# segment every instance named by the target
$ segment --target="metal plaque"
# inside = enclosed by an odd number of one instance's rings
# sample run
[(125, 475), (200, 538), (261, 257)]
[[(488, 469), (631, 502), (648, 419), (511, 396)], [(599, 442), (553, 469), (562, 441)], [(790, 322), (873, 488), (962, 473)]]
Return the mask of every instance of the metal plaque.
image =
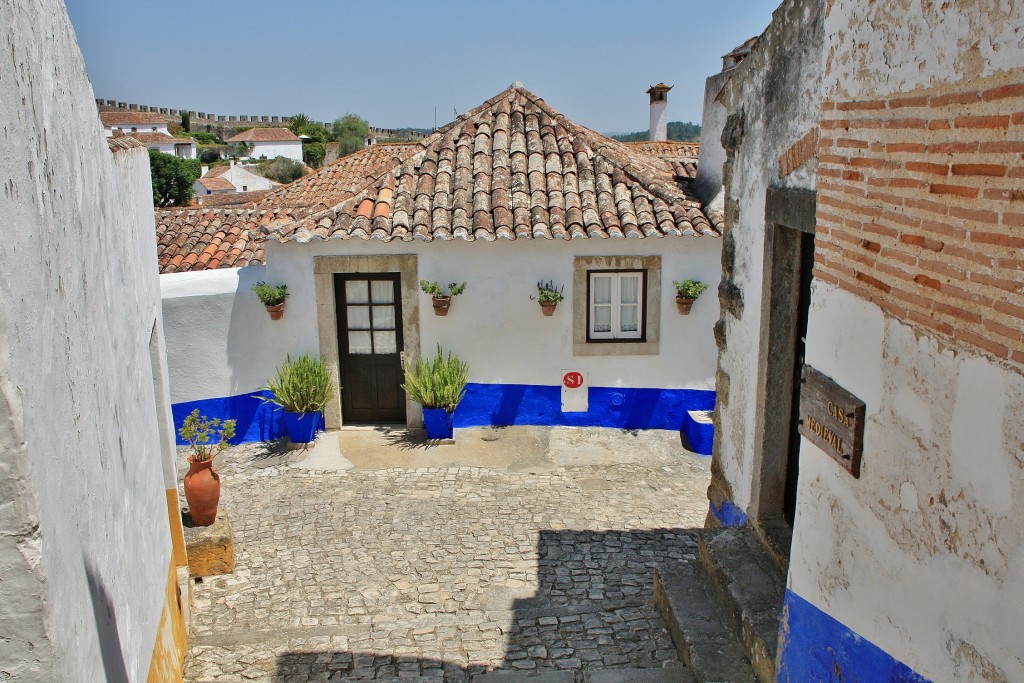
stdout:
[(799, 431), (805, 437), (833, 458), (856, 478), (859, 478), (863, 447), (865, 403), (837, 384), (830, 378), (808, 365), (804, 365), (801, 374), (800, 409)]

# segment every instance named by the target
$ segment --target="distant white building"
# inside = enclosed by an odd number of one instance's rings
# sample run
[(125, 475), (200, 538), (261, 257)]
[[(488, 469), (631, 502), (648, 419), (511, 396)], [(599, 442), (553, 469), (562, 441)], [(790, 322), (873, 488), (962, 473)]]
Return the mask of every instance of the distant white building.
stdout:
[(250, 157), (256, 159), (273, 159), (279, 157), (283, 157), (302, 162), (302, 140), (288, 129), (279, 128), (254, 128), (238, 134), (225, 141), (229, 143), (245, 142), (254, 145)]
[(190, 138), (178, 138), (170, 135), (166, 118), (156, 113), (131, 111), (100, 112), (100, 118), (107, 137), (129, 136), (139, 141), (149, 150), (153, 150), (187, 159), (194, 159), (198, 155), (195, 141)]
[(195, 181), (193, 188), (196, 197), (200, 199), (207, 195), (248, 192), (272, 189), (280, 185), (265, 177), (251, 171), (243, 165), (236, 165), (233, 160), (227, 165), (217, 166), (211, 169), (204, 165), (202, 177)]

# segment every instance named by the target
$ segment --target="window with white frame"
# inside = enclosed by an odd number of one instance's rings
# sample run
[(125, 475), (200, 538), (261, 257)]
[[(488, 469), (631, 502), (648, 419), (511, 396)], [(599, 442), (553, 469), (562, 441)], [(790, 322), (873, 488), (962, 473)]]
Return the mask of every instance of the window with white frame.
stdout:
[(647, 274), (645, 270), (624, 270), (620, 271), (588, 271), (588, 328), (587, 341), (645, 341), (646, 282)]

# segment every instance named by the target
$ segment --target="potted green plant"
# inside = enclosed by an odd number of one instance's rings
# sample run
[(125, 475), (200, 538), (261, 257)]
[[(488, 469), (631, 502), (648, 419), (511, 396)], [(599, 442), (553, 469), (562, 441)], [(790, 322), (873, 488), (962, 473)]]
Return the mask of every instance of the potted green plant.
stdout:
[(235, 434), (236, 420), (211, 419), (201, 415), (199, 409), (195, 409), (185, 419), (179, 431), (179, 435), (190, 444), (192, 452), (188, 457), (189, 469), (184, 478), (184, 490), (193, 524), (197, 526), (211, 526), (216, 520), (221, 489), (219, 475), (213, 468), (213, 460), (216, 455), (228, 447), (229, 441)]
[(432, 303), (435, 315), (442, 316), (446, 316), (450, 307), (452, 298), (462, 294), (465, 290), (467, 285), (466, 281), (460, 284), (454, 283), (448, 283), (448, 293), (446, 294), (443, 287), (437, 281), (429, 282), (425, 280), (421, 280), (419, 284), (422, 291), (432, 296)]
[(424, 423), (428, 439), (451, 438), (453, 433), (453, 413), (464, 396), (468, 379), (468, 364), (452, 353), (445, 354), (439, 343), (436, 356), (430, 360), (419, 358), (413, 367), (406, 371), (406, 381), (402, 386), (412, 400), (423, 406)]
[(285, 362), (277, 368), (276, 375), (264, 389), (272, 392), (272, 396), (258, 396), (264, 401), (280, 406), (284, 410), (283, 417), (290, 440), (295, 443), (307, 443), (314, 440), (315, 434), (323, 422), (322, 413), (333, 389), (333, 383), (329, 369), (320, 357), (304, 354), (293, 359), (288, 355)]
[(543, 316), (552, 316), (558, 303), (564, 300), (563, 292), (564, 284), (556, 288), (552, 281), (542, 282), (537, 282), (538, 293), (536, 297), (531, 297), (531, 299), (536, 298), (542, 310)]
[(688, 315), (694, 302), (709, 286), (709, 285), (698, 280), (692, 280), (688, 279), (683, 281), (673, 281), (673, 285), (676, 289), (677, 293), (676, 298), (677, 307), (680, 314)]
[(266, 282), (260, 281), (252, 288), (265, 307), (272, 320), (278, 320), (282, 318), (286, 298), (289, 296), (286, 284), (276, 285), (267, 284)]

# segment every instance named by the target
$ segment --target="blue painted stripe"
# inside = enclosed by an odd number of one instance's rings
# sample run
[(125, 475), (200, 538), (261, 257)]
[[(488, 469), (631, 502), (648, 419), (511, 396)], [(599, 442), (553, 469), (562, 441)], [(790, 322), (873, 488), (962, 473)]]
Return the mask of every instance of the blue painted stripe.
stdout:
[(715, 507), (714, 501), (709, 503), (709, 509), (712, 515), (724, 526), (744, 526), (747, 522), (747, 516), (744, 511), (729, 500), (723, 500), (721, 507)]
[(272, 395), (270, 391), (256, 391), (251, 393), (222, 398), (206, 399), (172, 404), (172, 411), (176, 437), (178, 445), (188, 445), (180, 436), (179, 431), (185, 418), (195, 409), (199, 408), (200, 414), (209, 418), (236, 419), (236, 436), (230, 440), (233, 444), (274, 440), (286, 434), (282, 418), (283, 411), (275, 405), (262, 402), (259, 397)]
[(682, 430), (689, 444), (689, 450), (702, 455), (711, 455), (713, 451), (714, 435), (714, 425), (711, 423), (699, 422), (691, 417), (690, 411), (683, 414), (682, 426)]
[(467, 387), (466, 395), (455, 412), (454, 428), (485, 426), (533, 425), (544, 426), (594, 426), (627, 429), (656, 429), (679, 430), (687, 410), (708, 410), (714, 407), (715, 394), (713, 390), (600, 387), (589, 387), (588, 411), (584, 413), (561, 413), (561, 386), (471, 383)]
[(925, 678), (843, 624), (791, 591), (787, 589), (782, 623), (778, 674), (777, 679), (780, 683), (832, 682), (855, 683), (932, 683)]

